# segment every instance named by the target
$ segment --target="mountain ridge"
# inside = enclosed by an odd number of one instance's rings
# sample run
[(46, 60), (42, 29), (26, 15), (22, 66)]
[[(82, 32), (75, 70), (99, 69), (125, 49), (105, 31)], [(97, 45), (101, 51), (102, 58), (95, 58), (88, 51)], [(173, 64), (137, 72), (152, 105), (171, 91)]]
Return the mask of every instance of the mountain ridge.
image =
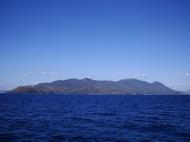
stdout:
[(142, 95), (163, 95), (174, 94), (178, 94), (178, 92), (167, 87), (163, 84), (159, 82), (156, 81), (152, 83), (136, 79), (124, 79), (116, 81), (98, 80), (96, 80), (88, 78), (81, 79), (71, 78), (73, 79), (62, 80), (58, 80), (48, 83), (40, 83), (36, 85), (26, 86), (20, 86), (9, 92), (12, 93), (35, 93), (52, 94), (50, 93), (59, 94), (99, 94), (97, 95), (105, 94), (120, 95), (118, 94), (125, 95), (133, 95), (137, 94)]

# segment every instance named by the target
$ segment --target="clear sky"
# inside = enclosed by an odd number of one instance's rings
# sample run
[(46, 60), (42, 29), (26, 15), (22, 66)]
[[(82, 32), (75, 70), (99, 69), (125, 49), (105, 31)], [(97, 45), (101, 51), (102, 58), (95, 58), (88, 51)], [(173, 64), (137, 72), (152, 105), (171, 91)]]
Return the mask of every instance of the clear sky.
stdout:
[(83, 78), (88, 77), (100, 80), (117, 80), (125, 78), (135, 78), (145, 80), (150, 82), (159, 81), (174, 89), (181, 90), (190, 90), (190, 0), (0, 0), (0, 89), (11, 89), (19, 85), (35, 84), (39, 82), (47, 82), (59, 79), (78, 78)]

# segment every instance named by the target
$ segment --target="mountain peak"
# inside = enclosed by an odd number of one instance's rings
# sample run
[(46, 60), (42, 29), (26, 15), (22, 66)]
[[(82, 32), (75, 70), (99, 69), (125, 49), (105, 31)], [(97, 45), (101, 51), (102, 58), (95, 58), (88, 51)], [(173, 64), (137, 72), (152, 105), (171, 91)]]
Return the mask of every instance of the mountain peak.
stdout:
[(89, 78), (85, 78), (80, 80), (89, 81), (93, 81), (93, 79)]
[(163, 85), (161, 82), (155, 81), (151, 84), (158, 85)]

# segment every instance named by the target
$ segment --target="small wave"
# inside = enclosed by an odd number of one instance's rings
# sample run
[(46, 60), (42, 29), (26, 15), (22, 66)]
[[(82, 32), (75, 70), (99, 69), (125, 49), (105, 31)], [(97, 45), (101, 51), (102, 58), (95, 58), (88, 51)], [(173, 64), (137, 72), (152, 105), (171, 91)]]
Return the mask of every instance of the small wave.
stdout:
[(117, 113), (113, 112), (97, 112), (99, 113), (95, 113), (95, 115), (106, 116), (117, 116)]

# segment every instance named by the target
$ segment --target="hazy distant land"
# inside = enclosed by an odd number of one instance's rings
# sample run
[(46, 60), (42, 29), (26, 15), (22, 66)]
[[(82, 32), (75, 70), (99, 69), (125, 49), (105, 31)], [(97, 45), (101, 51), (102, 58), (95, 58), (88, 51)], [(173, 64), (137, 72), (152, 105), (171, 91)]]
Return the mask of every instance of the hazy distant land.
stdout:
[(36, 85), (32, 86), (20, 86), (9, 92), (14, 93), (30, 93), (57, 94), (94, 94), (101, 95), (105, 94), (118, 95), (171, 95), (180, 94), (180, 92), (173, 90), (159, 82), (148, 83), (148, 82), (135, 79), (125, 79), (117, 81), (108, 81), (104, 80), (102, 81), (86, 78), (84, 79), (77, 79), (59, 80), (49, 83), (40, 83)]

